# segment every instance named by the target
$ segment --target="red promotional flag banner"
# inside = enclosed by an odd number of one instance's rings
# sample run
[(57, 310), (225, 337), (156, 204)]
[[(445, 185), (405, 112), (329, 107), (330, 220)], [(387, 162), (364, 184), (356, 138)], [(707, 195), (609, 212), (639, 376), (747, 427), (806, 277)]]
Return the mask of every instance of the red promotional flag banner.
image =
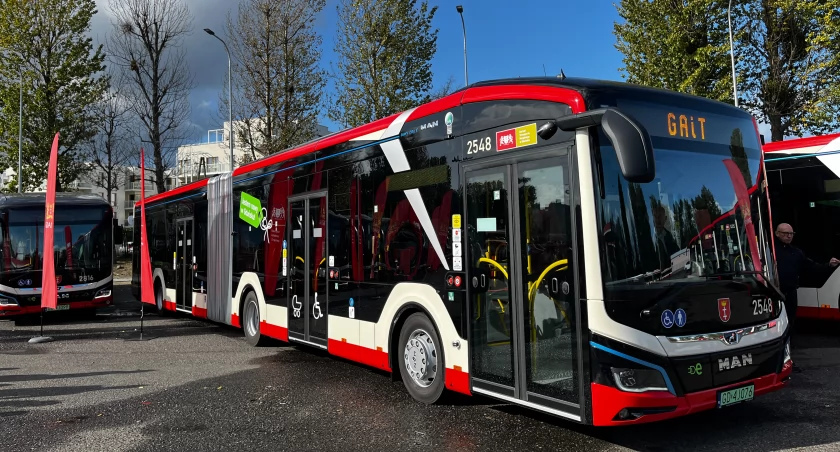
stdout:
[(42, 282), (41, 307), (49, 309), (57, 309), (57, 286), (55, 272), (54, 255), (55, 199), (59, 134), (56, 133), (53, 143), (49, 162), (46, 198), (45, 206), (44, 237), (42, 270)]
[(141, 214), (140, 235), (140, 249), (141, 253), (140, 264), (141, 265), (140, 274), (141, 302), (155, 305), (154, 291), (152, 281), (152, 276), (146, 224), (145, 203), (145, 167), (144, 152), (141, 147), (140, 159), (141, 179), (140, 210)]

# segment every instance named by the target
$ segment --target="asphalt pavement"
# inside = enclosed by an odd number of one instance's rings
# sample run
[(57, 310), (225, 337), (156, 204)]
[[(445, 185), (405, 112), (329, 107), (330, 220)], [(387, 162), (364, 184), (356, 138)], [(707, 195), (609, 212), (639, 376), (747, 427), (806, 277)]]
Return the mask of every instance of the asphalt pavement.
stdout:
[(48, 319), (43, 332), (57, 340), (39, 345), (26, 342), (38, 334), (39, 325), (17, 326), (11, 321), (0, 321), (0, 451), (277, 451), (281, 450), (354, 451), (470, 451), (475, 450), (526, 451), (646, 451), (793, 450), (840, 451), (840, 327), (802, 322), (794, 344), (794, 357), (805, 372), (796, 375), (787, 389), (741, 405), (650, 425), (607, 429), (589, 428), (481, 397), (460, 398), (446, 405), (426, 406), (412, 400), (399, 381), (393, 383), (387, 374), (306, 348), (284, 345), (254, 349), (245, 343), (239, 330), (181, 316), (145, 316), (143, 341), (139, 341), (139, 307), (123, 284), (115, 289), (118, 303), (93, 319)]

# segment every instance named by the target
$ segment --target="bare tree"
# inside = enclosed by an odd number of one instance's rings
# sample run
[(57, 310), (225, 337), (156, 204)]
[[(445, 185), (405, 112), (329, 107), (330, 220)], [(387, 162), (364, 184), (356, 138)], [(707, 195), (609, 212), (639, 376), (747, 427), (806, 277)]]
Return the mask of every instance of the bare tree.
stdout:
[(120, 93), (123, 85), (121, 77), (111, 77), (116, 83), (111, 91), (105, 93), (102, 99), (93, 106), (96, 116), (102, 120), (97, 124), (97, 134), (90, 142), (88, 159), (91, 163), (93, 171), (87, 174), (88, 181), (95, 186), (102, 188), (106, 191), (109, 203), (112, 199), (112, 193), (120, 187), (121, 176), (125, 173), (119, 169), (125, 166), (134, 155), (135, 144), (131, 138), (129, 127), (130, 117), (130, 107), (127, 101)]
[[(252, 159), (278, 152), (309, 140), (315, 136), (317, 129), (317, 118), (323, 106), (321, 97), (326, 81), (326, 73), (319, 67), (322, 41), (314, 27), (317, 14), (324, 8), (326, 0), (245, 0), (239, 5), (238, 15), (235, 20), (228, 14), (226, 27), (231, 43), (231, 52), (238, 62), (236, 69), (237, 115), (242, 124), (234, 130), (236, 139), (248, 148)], [(220, 110), (227, 112), (227, 97), (220, 98)]]
[(109, 55), (113, 63), (119, 66), (128, 80), (124, 94), (141, 124), (143, 141), (152, 144), (152, 174), (158, 193), (166, 190), (166, 177), (173, 162), (172, 155), (185, 137), (183, 126), (190, 114), (189, 93), (194, 86), (193, 78), (186, 63), (186, 52), (181, 46), (183, 39), (191, 30), (191, 15), (186, 5), (180, 0), (110, 0), (110, 8), (115, 19), (113, 32), (109, 40)]

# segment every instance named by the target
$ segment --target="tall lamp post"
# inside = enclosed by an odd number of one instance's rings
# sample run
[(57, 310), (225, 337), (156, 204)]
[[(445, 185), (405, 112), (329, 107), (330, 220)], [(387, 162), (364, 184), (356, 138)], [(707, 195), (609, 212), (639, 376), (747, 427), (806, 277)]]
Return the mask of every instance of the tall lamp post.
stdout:
[(230, 129), (229, 134), (231, 169), (231, 173), (234, 168), (234, 136), (232, 116), (232, 80), (231, 59), (231, 55), (228, 46), (224, 40), (219, 37), (209, 28), (205, 28), (203, 31), (219, 40), (224, 46), (228, 56), (228, 63), (229, 79), (228, 83), (229, 91), (229, 117)]
[(463, 5), (457, 5), (456, 9), (460, 16), (462, 21), (463, 40), (464, 46), (464, 61), (465, 81), (467, 87), (469, 85), (468, 80), (467, 57), (466, 35), (464, 18), (463, 17)]
[(737, 83), (736, 74), (734, 54), (734, 49), (732, 29), (731, 13), (732, 5), (732, 0), (729, 0), (728, 16), (729, 30), (730, 50), (732, 70), (733, 87), (734, 99), (734, 104), (737, 108), (739, 104), (738, 102)]
[(19, 103), (19, 160), (17, 177), (18, 185), (18, 194), (22, 193), (22, 121), (23, 99), (23, 66), (21, 62), (19, 81), (20, 88)]

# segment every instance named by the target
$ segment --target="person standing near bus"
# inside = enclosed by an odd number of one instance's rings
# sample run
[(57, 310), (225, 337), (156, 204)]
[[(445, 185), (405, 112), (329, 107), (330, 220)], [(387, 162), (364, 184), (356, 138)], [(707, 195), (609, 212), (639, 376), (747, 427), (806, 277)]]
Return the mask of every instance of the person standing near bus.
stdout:
[[(799, 278), (805, 271), (815, 271), (824, 266), (815, 262), (806, 256), (803, 251), (791, 244), (795, 233), (790, 225), (786, 223), (778, 224), (775, 234), (778, 239), (775, 248), (780, 288), (785, 297), (785, 306), (789, 320), (789, 330), (792, 334), (798, 303), (797, 292), (799, 285)], [(840, 260), (832, 257), (828, 265), (833, 268), (840, 265)], [(801, 372), (800, 368), (794, 364), (794, 371)]]

